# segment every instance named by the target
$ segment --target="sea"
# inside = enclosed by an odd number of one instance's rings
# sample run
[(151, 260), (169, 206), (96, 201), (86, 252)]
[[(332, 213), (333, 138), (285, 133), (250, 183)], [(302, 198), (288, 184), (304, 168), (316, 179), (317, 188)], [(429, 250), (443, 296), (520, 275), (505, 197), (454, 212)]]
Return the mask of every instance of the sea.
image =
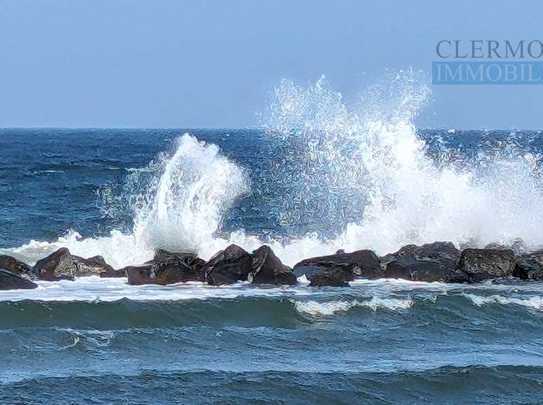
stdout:
[[(426, 129), (415, 126), (421, 98), (420, 92), (402, 93), (400, 103), (372, 108), (348, 106), (338, 94), (321, 83), (303, 89), (285, 81), (279, 89), (265, 125), (256, 129), (70, 129), (54, 128), (0, 129), (0, 253), (12, 255), (30, 264), (63, 246), (83, 258), (101, 254), (114, 268), (146, 262), (158, 247), (172, 251), (193, 251), (205, 259), (233, 242), (250, 251), (267, 243), (285, 264), (292, 266), (302, 259), (343, 250), (372, 249), (381, 256), (408, 244), (451, 240), (457, 247), (515, 243), (528, 252), (543, 246), (542, 131)], [(321, 403), (543, 404), (543, 283), (503, 280), (468, 285), (387, 280), (357, 280), (344, 288), (313, 288), (302, 278), (297, 286), (255, 286), (245, 283), (216, 287), (194, 282), (165, 286), (129, 286), (126, 279), (87, 277), (74, 281), (40, 282), (36, 290), (0, 291), (0, 404)]]

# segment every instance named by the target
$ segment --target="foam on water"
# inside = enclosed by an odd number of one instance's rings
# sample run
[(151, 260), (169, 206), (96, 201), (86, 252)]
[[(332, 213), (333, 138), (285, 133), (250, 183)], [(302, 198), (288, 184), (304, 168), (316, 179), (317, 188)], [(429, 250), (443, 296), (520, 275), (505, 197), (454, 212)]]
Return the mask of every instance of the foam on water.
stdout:
[(308, 288), (289, 288), (285, 287), (265, 288), (254, 287), (246, 283), (239, 283), (229, 286), (223, 286), (217, 287), (198, 282), (189, 282), (166, 286), (154, 285), (131, 286), (127, 284), (127, 278), (103, 279), (95, 276), (78, 278), (74, 281), (61, 280), (57, 282), (37, 281), (38, 288), (30, 290), (16, 290), (0, 291), (0, 301), (21, 301), (26, 300), (72, 302), (82, 301), (87, 302), (112, 302), (127, 298), (132, 300), (143, 301), (176, 301), (213, 298), (220, 299), (232, 299), (240, 297), (262, 297), (295, 296), (305, 296), (312, 293)]
[(352, 300), (354, 301), (331, 301), (327, 302), (307, 301), (294, 301), (295, 308), (298, 312), (308, 314), (314, 316), (328, 316), (333, 315), (339, 312), (345, 312), (355, 307), (367, 307), (374, 311), (381, 309), (385, 309), (394, 311), (399, 310), (405, 310), (409, 308), (413, 305), (413, 301), (409, 299), (385, 298), (373, 296), (370, 300), (366, 301)]
[[(277, 88), (266, 125), (270, 136), (280, 140), (287, 155), (283, 160), (291, 165), (279, 165), (273, 176), (273, 181), (291, 188), (281, 207), (282, 222), (287, 225), (305, 222), (315, 223), (320, 231), (285, 241), (265, 240), (285, 263), (292, 265), (304, 257), (331, 253), (340, 248), (350, 251), (369, 247), (381, 255), (393, 251), (405, 244), (449, 240), (458, 245), (466, 241), (480, 245), (492, 242), (508, 243), (519, 237), (531, 248), (540, 247), (543, 224), (543, 195), (538, 169), (539, 158), (507, 145), (480, 155), (473, 164), (451, 162), (445, 149), (437, 160), (428, 156), (427, 145), (418, 135), (413, 120), (429, 98), (429, 88), (408, 73), (402, 73), (385, 85), (373, 87), (359, 103), (349, 104), (322, 79), (306, 88), (285, 80)], [(263, 243), (260, 235), (248, 235), (241, 229), (228, 235), (218, 236), (223, 218), (234, 203), (251, 189), (244, 169), (221, 154), (217, 146), (203, 143), (186, 133), (177, 140), (173, 153), (163, 153), (147, 167), (130, 171), (127, 181), (125, 204), (133, 210), (134, 225), (131, 232), (112, 231), (109, 236), (83, 239), (75, 230), (53, 242), (34, 241), (7, 252), (31, 263), (62, 246), (68, 247), (75, 254), (86, 257), (101, 255), (115, 267), (141, 263), (152, 257), (155, 248), (196, 251), (204, 260), (232, 242), (252, 251)], [(344, 207), (354, 207), (355, 219), (344, 213)]]
[(523, 298), (507, 297), (499, 295), (484, 296), (480, 296), (472, 294), (464, 294), (464, 296), (470, 299), (475, 305), (480, 306), (491, 304), (510, 305), (517, 305), (535, 309), (538, 310), (543, 310), (543, 296), (534, 296)]

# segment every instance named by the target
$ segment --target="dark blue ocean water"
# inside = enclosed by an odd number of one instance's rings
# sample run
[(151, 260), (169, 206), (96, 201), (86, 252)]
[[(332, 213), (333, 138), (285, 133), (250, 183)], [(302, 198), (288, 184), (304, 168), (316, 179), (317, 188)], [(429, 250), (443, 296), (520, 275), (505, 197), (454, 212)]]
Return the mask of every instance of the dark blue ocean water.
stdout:
[[(217, 289), (200, 285), (131, 287), (123, 280), (91, 279), (53, 284), (41, 281), (39, 290), (0, 292), (0, 403), (268, 403), (543, 403), (543, 284), (509, 280), (494, 284), (466, 286), (388, 281), (357, 282), (349, 288), (315, 289), (304, 286), (285, 288), (257, 288), (241, 285)], [(135, 219), (127, 200), (127, 183), (134, 169), (144, 168), (162, 152), (174, 153), (174, 141), (184, 130), (141, 130), (1, 129), (0, 134), (0, 248), (14, 255), (34, 257), (72, 228), (86, 238), (107, 237), (113, 229), (130, 233)], [(332, 195), (338, 190), (315, 188), (301, 208), (295, 204), (296, 179), (300, 166), (293, 163), (292, 144), (285, 144), (259, 130), (189, 130), (196, 138), (220, 146), (221, 152), (245, 170), (250, 180), (250, 189), (237, 198), (222, 220), (219, 235), (242, 229), (263, 239), (297, 238), (314, 231), (323, 239), (339, 235), (347, 223), (357, 221), (364, 211), (366, 195)], [(427, 146), (425, 153), (441, 166), (445, 149), (447, 164), (479, 166), (488, 161), (488, 155), (509, 148), (536, 156), (543, 150), (540, 132), (480, 131), (426, 131), (418, 131)], [(532, 204), (527, 206), (537, 224), (539, 217)], [(297, 215), (284, 215), (289, 206)], [(278, 177), (278, 172), (290, 172), (289, 176)], [(32, 247), (19, 248), (34, 239)]]

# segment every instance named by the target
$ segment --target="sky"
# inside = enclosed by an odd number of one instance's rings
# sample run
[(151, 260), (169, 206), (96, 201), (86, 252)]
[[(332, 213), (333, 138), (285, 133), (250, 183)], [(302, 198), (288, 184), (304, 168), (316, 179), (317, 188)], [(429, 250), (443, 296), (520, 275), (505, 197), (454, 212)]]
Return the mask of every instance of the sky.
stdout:
[[(540, 18), (543, 13), (543, 1), (389, 1), (231, 0), (227, 1), (135, 0), (0, 0), (0, 127), (68, 127), (235, 128), (259, 126), (259, 115), (268, 107), (273, 90), (283, 78), (305, 85), (325, 75), (329, 83), (349, 100), (354, 100), (367, 88), (391, 71), (414, 69), (430, 76), (437, 41), (444, 39), (542, 39)], [(425, 128), (502, 129), (543, 129), (543, 86), (488, 86), (432, 86), (431, 100), (417, 118), (417, 125)]]

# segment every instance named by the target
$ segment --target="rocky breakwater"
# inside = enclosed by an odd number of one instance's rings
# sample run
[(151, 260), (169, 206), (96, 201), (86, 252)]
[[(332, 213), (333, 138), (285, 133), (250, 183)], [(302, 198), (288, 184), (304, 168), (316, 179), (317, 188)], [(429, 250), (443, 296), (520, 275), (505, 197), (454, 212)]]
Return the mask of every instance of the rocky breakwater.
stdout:
[(395, 252), (379, 257), (372, 250), (359, 250), (349, 253), (341, 250), (333, 254), (304, 259), (291, 268), (282, 263), (269, 246), (264, 245), (251, 253), (236, 245), (231, 245), (218, 252), (206, 262), (192, 252), (169, 252), (158, 248), (152, 260), (137, 266), (114, 269), (100, 256), (85, 258), (72, 254), (67, 248), (61, 248), (31, 266), (13, 257), (0, 255), (0, 290), (37, 288), (36, 280), (50, 281), (71, 280), (84, 276), (115, 277), (126, 277), (129, 285), (157, 284), (166, 285), (187, 282), (201, 282), (216, 286), (245, 282), (255, 285), (294, 285), (305, 279), (311, 287), (348, 287), (350, 282), (356, 279), (381, 279), (386, 278), (425, 282), (464, 283), (473, 283), (496, 279), (513, 278), (532, 281), (543, 280), (543, 251), (529, 252), (494, 244), (483, 249), (469, 248), (459, 250), (450, 242), (436, 242), (422, 245), (407, 245)]

